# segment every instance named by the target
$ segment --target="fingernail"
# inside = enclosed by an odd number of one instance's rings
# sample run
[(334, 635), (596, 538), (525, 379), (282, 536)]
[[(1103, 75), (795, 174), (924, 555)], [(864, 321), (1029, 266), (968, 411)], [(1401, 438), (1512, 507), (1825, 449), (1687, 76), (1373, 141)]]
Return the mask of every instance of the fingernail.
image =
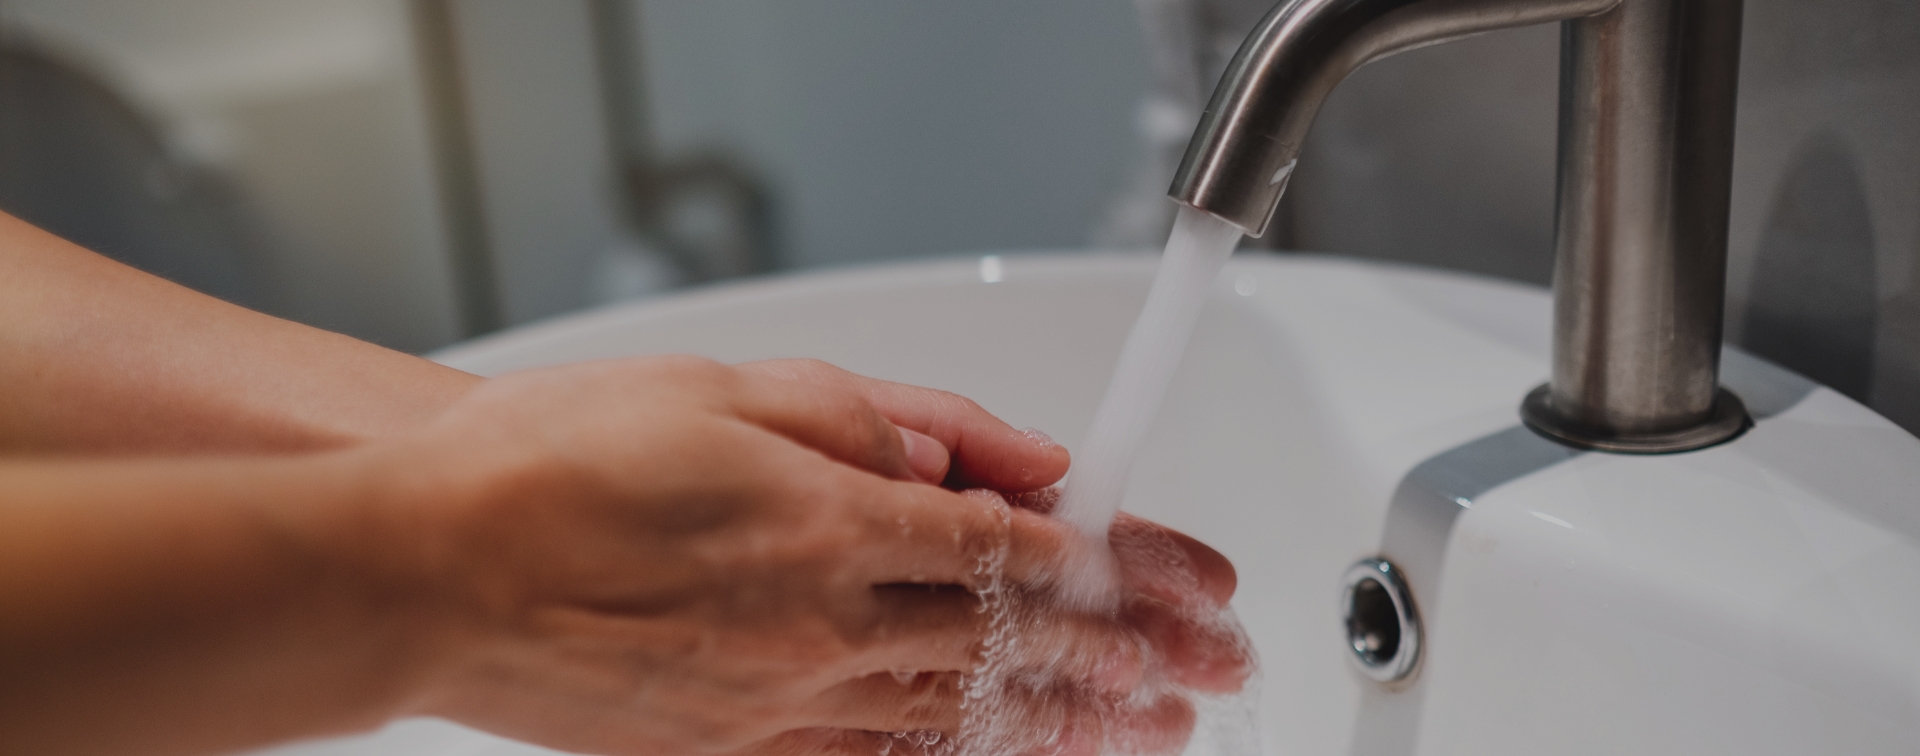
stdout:
[(906, 459), (910, 472), (922, 482), (938, 485), (945, 479), (950, 463), (950, 453), (939, 441), (931, 437), (903, 427), (897, 427), (903, 443)]

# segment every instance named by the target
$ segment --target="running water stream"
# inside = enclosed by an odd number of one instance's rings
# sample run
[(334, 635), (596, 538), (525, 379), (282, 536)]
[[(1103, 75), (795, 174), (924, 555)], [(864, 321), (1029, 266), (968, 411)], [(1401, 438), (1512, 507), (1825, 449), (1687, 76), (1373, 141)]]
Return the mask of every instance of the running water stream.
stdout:
[(1055, 516), (1070, 523), (1094, 543), (1090, 560), (1062, 579), (1063, 595), (1070, 604), (1090, 608), (1111, 603), (1116, 587), (1110, 552), (1106, 547), (1110, 527), (1121, 506), (1129, 472), (1178, 367), (1209, 291), (1244, 233), (1241, 228), (1204, 211), (1182, 205), (1143, 309), (1122, 349), (1117, 366), (1082, 447), (1075, 456), (1074, 465)]
[[(1179, 593), (1193, 596), (1201, 590), (1186, 551), (1160, 530), (1135, 519), (1115, 525), (1131, 466), (1170, 384), (1212, 286), (1244, 232), (1238, 227), (1200, 210), (1182, 207), (1142, 311), (1123, 348), (1117, 367), (1064, 490), (1025, 495), (1017, 504), (1067, 521), (1088, 538), (1087, 558), (1059, 575), (1052, 597), (1042, 598), (1001, 582), (998, 555), (980, 565), (991, 586), (981, 591), (982, 611), (990, 615), (990, 629), (980, 665), (963, 680), (963, 716), (958, 741), (934, 748), (898, 733), (895, 740), (930, 756), (1008, 756), (1035, 753), (1165, 756), (1173, 743), (1159, 742), (1141, 722), (1189, 715), (1194, 729), (1183, 753), (1199, 756), (1257, 756), (1260, 752), (1254, 709), (1256, 678), (1251, 669), (1242, 692), (1222, 697), (1188, 689), (1149, 651), (1140, 686), (1124, 698), (1096, 705), (1097, 725), (1033, 716), (1036, 705), (1044, 711), (1054, 681), (1044, 672), (1066, 658), (1038, 664), (1025, 644), (1064, 612), (1116, 614), (1128, 599), (1121, 590), (1119, 564), (1152, 565), (1166, 575), (1189, 576)], [(1226, 655), (1254, 665), (1253, 650), (1231, 609), (1178, 610), (1190, 632), (1233, 649)]]

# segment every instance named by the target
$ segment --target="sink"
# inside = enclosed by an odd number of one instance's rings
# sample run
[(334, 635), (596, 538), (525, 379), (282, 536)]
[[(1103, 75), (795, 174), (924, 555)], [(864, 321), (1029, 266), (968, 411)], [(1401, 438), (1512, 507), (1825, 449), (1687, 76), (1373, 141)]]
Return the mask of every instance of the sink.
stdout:
[[(1912, 753), (1920, 730), (1920, 440), (1840, 394), (1732, 348), (1725, 351), (1723, 380), (1753, 408), (1756, 426), (1729, 444), (1673, 456), (1631, 456), (1574, 452), (1541, 439), (1519, 425), (1519, 399), (1547, 377), (1551, 303), (1546, 290), (1462, 275), (1327, 257), (1242, 253), (1222, 276), (1130, 485), (1125, 508), (1196, 535), (1232, 557), (1242, 578), (1235, 604), (1264, 661), (1260, 710), (1269, 754), (1767, 754)], [(1155, 268), (1148, 255), (1061, 254), (996, 256), (809, 274), (717, 287), (536, 324), (441, 351), (436, 360), (482, 374), (610, 356), (682, 352), (731, 361), (809, 355), (868, 375), (962, 392), (1015, 425), (1041, 428), (1072, 448), (1079, 444)], [(1383, 684), (1360, 674), (1342, 621), (1341, 578), (1357, 560), (1384, 555), (1406, 576), (1425, 636), (1411, 677)], [(443, 722), (409, 719), (368, 735), (278, 747), (276, 756), (549, 753)]]

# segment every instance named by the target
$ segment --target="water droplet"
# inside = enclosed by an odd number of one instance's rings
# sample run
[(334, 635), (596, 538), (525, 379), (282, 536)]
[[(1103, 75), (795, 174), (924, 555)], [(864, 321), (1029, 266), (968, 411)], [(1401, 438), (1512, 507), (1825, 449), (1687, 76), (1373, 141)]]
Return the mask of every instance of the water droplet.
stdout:
[(1234, 291), (1239, 295), (1243, 297), (1251, 297), (1258, 291), (1258, 280), (1250, 274), (1241, 274), (1235, 280), (1233, 286)]

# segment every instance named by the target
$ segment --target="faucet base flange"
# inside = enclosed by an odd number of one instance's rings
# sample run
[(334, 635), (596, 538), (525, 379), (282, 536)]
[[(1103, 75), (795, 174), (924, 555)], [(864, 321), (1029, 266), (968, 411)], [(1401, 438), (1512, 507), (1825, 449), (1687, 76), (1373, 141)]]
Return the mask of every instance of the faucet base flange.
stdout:
[(1552, 407), (1550, 385), (1544, 384), (1529, 392), (1521, 407), (1522, 420), (1528, 428), (1549, 439), (1574, 448), (1624, 454), (1665, 454), (1697, 450), (1730, 441), (1752, 426), (1743, 401), (1724, 387), (1717, 390), (1711, 413), (1707, 420), (1697, 425), (1673, 431), (1635, 434), (1598, 430), (1565, 421)]

